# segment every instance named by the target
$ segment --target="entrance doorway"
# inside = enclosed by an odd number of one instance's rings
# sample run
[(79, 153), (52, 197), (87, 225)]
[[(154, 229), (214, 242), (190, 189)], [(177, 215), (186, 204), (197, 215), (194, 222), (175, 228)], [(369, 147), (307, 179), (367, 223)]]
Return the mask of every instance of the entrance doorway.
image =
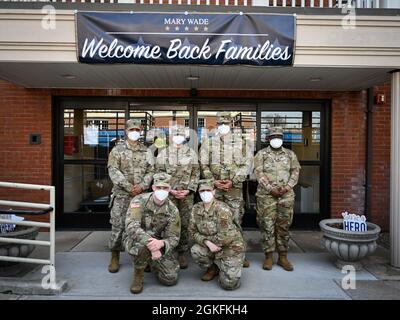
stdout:
[[(109, 229), (109, 203), (112, 184), (108, 176), (107, 167), (108, 154), (115, 145), (124, 139), (124, 129), (125, 121), (130, 118), (140, 119), (143, 127), (141, 140), (148, 146), (153, 146), (156, 156), (158, 149), (168, 145), (168, 127), (173, 124), (184, 125), (190, 134), (190, 146), (197, 151), (204, 137), (204, 132), (212, 132), (216, 125), (217, 112), (228, 111), (232, 114), (234, 129), (240, 129), (245, 139), (252, 142), (254, 154), (259, 150), (267, 146), (266, 135), (270, 126), (279, 125), (284, 128), (284, 146), (292, 150), (297, 154), (302, 168), (299, 183), (295, 188), (296, 196), (294, 226), (308, 229), (317, 227), (319, 221), (329, 215), (329, 103), (322, 101), (301, 102), (297, 101), (256, 101), (252, 102), (212, 101), (179, 101), (179, 103), (166, 100), (162, 101), (136, 101), (128, 99), (105, 99), (87, 98), (81, 99), (61, 98), (56, 100), (54, 107), (54, 177), (57, 190), (57, 227), (62, 228), (91, 229)], [(257, 183), (251, 172), (244, 184), (245, 213), (243, 221), (243, 228), (256, 228), (256, 202), (255, 195)]]

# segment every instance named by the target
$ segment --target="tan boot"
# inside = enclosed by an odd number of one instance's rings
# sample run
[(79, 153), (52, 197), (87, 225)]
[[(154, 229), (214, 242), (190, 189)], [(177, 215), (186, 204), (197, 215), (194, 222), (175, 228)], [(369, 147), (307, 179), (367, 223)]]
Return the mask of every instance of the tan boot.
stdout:
[(243, 263), (243, 267), (246, 268), (250, 267), (250, 261), (245, 258)]
[(178, 261), (180, 266), (180, 269), (186, 269), (188, 266), (188, 262), (186, 257), (184, 253), (179, 253), (178, 257)]
[(212, 264), (207, 270), (202, 277), (201, 280), (206, 281), (210, 281), (216, 276), (219, 274), (219, 269), (217, 265), (216, 264)]
[(136, 269), (135, 268), (134, 273), (133, 281), (130, 288), (131, 293), (136, 294), (140, 293), (143, 289), (144, 275), (144, 269)]
[(266, 253), (265, 254), (265, 258), (263, 264), (263, 269), (266, 270), (272, 270), (273, 260), (273, 252), (268, 252)]
[(293, 265), (287, 260), (287, 252), (280, 252), (279, 255), (279, 259), (277, 264), (281, 266), (284, 270), (289, 271), (293, 271), (294, 269)]
[(111, 261), (108, 267), (108, 271), (111, 273), (115, 273), (119, 271), (119, 264), (120, 252), (116, 250), (113, 250), (112, 252)]

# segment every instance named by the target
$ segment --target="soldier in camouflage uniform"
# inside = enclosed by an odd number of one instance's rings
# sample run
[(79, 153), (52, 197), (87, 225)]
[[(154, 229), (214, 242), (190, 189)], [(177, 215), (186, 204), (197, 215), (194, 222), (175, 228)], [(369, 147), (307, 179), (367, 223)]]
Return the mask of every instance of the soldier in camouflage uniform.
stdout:
[(171, 143), (169, 147), (162, 150), (158, 155), (156, 161), (156, 170), (159, 172), (166, 172), (172, 176), (170, 183), (171, 184), (170, 199), (176, 206), (179, 210), (181, 221), (181, 234), (180, 241), (177, 248), (179, 264), (181, 269), (187, 268), (188, 264), (185, 254), (189, 248), (189, 238), (188, 227), (190, 216), (194, 201), (194, 195), (197, 190), (197, 186), (200, 175), (200, 169), (196, 152), (185, 144), (185, 127), (181, 126), (176, 126), (171, 129)]
[[(217, 115), (218, 133), (216, 136), (203, 143), (200, 149), (199, 159), (203, 177), (214, 181), (216, 198), (230, 206), (237, 224), (241, 226), (244, 211), (243, 184), (250, 170), (252, 157), (252, 152), (240, 133), (236, 132), (232, 133), (229, 128), (232, 122), (232, 118), (229, 112), (222, 112)], [(245, 258), (243, 267), (249, 267), (250, 263)]]
[(283, 139), (283, 131), (281, 127), (271, 127), (268, 138), (271, 145), (257, 152), (254, 161), (254, 171), (259, 183), (256, 195), (257, 199), (257, 221), (261, 230), (261, 244), (266, 256), (262, 267), (266, 270), (271, 270), (273, 262), (273, 252), (277, 249), (279, 256), (278, 264), (288, 271), (293, 271), (293, 266), (287, 259), (289, 236), (289, 228), (292, 222), (295, 197), (293, 189), (298, 182), (299, 174), (301, 168), (296, 155), (293, 151), (282, 147)]
[(230, 207), (226, 204), (215, 199), (215, 193), (213, 181), (207, 180), (200, 180), (199, 187), (200, 196), (203, 202), (200, 202), (194, 205), (189, 226), (190, 233), (195, 242), (191, 249), (191, 253), (194, 260), (200, 267), (208, 269), (202, 277), (202, 281), (209, 281), (219, 274), (219, 282), (222, 288), (229, 290), (237, 289), (240, 285), (240, 281), (244, 259), (245, 245), (240, 228), (232, 217), (232, 213)]
[(140, 120), (136, 119), (129, 119), (126, 124), (126, 131), (127, 139), (124, 143), (116, 145), (109, 154), (108, 165), (108, 169), (109, 175), (114, 185), (112, 190), (112, 194), (110, 204), (111, 209), (110, 216), (110, 222), (112, 226), (111, 235), (109, 241), (109, 247), (112, 252), (111, 261), (108, 268), (111, 273), (119, 271), (119, 263), (120, 251), (124, 250), (122, 243), (122, 238), (125, 227), (125, 220), (127, 209), (132, 198), (149, 188), (154, 170), (154, 166), (152, 156), (145, 146), (139, 142), (141, 126)]
[(139, 293), (143, 290), (144, 270), (149, 263), (152, 270), (163, 285), (170, 286), (177, 284), (178, 277), (179, 265), (175, 249), (179, 242), (181, 228), (179, 212), (173, 202), (169, 200), (168, 196), (170, 189), (170, 182), (171, 176), (165, 173), (158, 173), (154, 175), (153, 192), (139, 195), (132, 199), (127, 212), (126, 223), (126, 232), (124, 236), (124, 246), (133, 259), (134, 269), (133, 281), (130, 289), (132, 293)]

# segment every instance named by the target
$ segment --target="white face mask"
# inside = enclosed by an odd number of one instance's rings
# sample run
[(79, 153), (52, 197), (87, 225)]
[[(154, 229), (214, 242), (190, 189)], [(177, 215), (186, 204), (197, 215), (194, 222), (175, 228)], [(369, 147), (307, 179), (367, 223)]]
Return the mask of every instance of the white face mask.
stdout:
[(133, 141), (137, 141), (140, 137), (140, 132), (136, 131), (130, 131), (128, 134), (128, 138)]
[(154, 193), (157, 199), (161, 201), (163, 201), (168, 197), (169, 193), (168, 191), (160, 189), (161, 190), (156, 190)]
[(180, 135), (176, 136), (173, 136), (172, 139), (173, 143), (178, 145), (182, 144), (185, 140), (185, 137)]
[(275, 138), (270, 141), (270, 146), (275, 149), (279, 149), (282, 145), (283, 144), (283, 140), (279, 138)]
[(228, 134), (230, 131), (230, 126), (225, 124), (221, 124), (223, 125), (219, 125), (218, 128), (218, 132), (223, 135), (226, 134)]
[(200, 192), (200, 196), (203, 202), (208, 203), (210, 203), (213, 199), (213, 193), (210, 191), (202, 191), (204, 192)]

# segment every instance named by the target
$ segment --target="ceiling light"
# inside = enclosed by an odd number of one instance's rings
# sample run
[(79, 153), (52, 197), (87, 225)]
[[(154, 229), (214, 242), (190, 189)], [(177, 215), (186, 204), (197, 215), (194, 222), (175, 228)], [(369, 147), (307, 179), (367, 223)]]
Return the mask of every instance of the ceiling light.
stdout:
[(197, 76), (189, 76), (185, 78), (188, 80), (194, 81), (199, 80), (199, 77)]
[(310, 78), (309, 81), (312, 82), (318, 82), (322, 81), (322, 78)]
[(62, 75), (63, 78), (68, 79), (74, 79), (77, 77), (75, 75), (69, 74), (66, 74)]

